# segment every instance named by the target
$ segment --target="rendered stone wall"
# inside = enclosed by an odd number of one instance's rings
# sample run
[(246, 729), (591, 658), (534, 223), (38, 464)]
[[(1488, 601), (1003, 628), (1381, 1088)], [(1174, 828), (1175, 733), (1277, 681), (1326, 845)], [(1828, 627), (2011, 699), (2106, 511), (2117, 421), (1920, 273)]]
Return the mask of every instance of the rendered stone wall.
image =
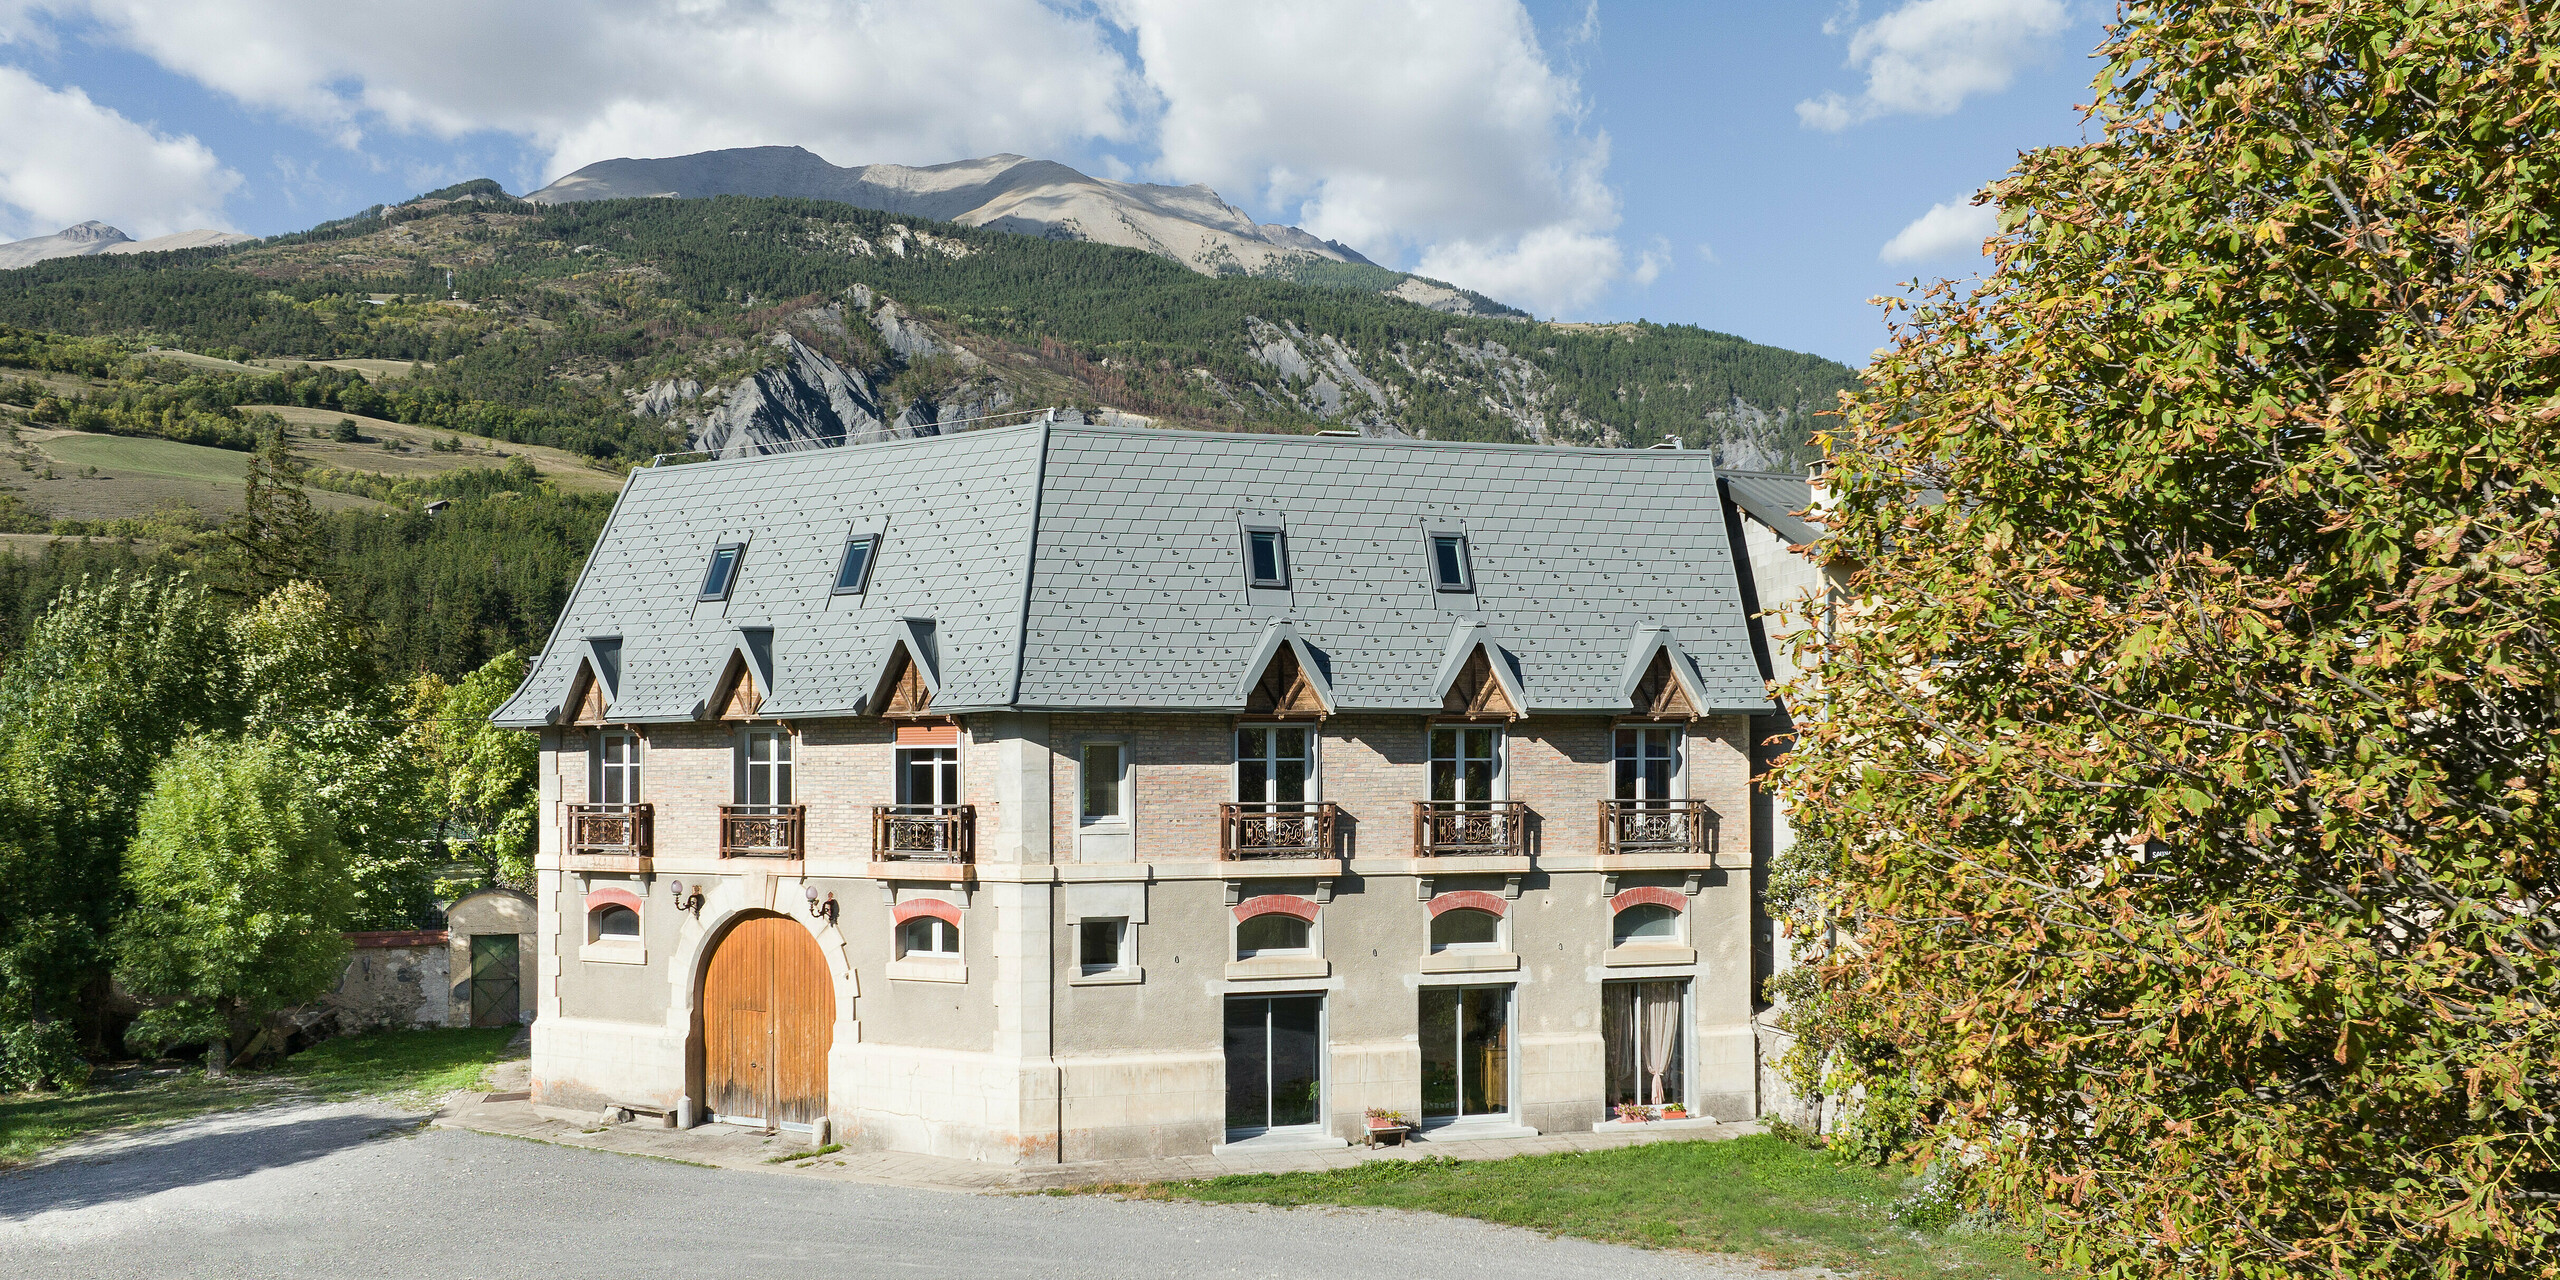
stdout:
[(441, 931), (349, 935), (353, 947), (339, 984), (323, 1001), (336, 1013), (340, 1031), (445, 1026), (449, 1010), (448, 978), (450, 950)]

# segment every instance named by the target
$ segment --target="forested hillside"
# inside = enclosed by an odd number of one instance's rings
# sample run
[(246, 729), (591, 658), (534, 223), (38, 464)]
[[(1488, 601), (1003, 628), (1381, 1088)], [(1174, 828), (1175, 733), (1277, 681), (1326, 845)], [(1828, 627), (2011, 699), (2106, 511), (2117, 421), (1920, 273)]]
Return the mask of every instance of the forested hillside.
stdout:
[[(958, 402), (999, 408), (1072, 402), (1189, 426), (1280, 431), (1341, 424), (1439, 437), (1645, 446), (1674, 434), (1753, 466), (1801, 462), (1811, 421), (1853, 377), (1839, 364), (1681, 325), (1566, 326), (1511, 319), (1458, 318), (1355, 289), (1250, 277), (1207, 277), (1138, 251), (919, 221), (831, 203), (785, 199), (623, 200), (542, 208), (471, 185), (239, 250), (59, 260), (0, 275), (0, 322), (40, 332), (118, 337), (234, 357), (369, 358), (420, 362), (399, 387), (374, 389), (360, 410), (400, 422), (562, 447), (598, 458), (633, 458), (675, 447), (690, 395), (663, 395), (635, 413), (635, 393), (693, 382), (704, 402), (779, 357), (765, 339), (783, 331), (892, 388), (897, 408)], [(930, 357), (845, 316), (849, 298), (888, 299), (938, 354)]]

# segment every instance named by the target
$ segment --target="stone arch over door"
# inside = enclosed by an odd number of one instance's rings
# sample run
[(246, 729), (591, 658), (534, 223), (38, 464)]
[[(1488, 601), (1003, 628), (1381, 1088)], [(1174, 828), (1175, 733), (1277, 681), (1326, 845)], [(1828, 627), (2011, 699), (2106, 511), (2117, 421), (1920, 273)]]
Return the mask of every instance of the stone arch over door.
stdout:
[(694, 1050), (701, 1065), (701, 1098), (706, 1114), (723, 1120), (755, 1123), (767, 1128), (812, 1126), (828, 1114), (828, 1054), (833, 1041), (837, 1009), (832, 968), (817, 938), (797, 920), (773, 911), (744, 911), (729, 918), (705, 948), (697, 982)]

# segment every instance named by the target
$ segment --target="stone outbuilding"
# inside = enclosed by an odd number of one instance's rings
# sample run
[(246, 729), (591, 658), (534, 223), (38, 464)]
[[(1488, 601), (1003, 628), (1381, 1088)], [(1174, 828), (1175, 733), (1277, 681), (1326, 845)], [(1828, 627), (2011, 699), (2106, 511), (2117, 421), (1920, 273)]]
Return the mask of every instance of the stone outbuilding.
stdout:
[(537, 907), (532, 897), (510, 888), (488, 888), (458, 898), (447, 910), (449, 997), (444, 1026), (499, 1026), (532, 1021), (535, 1008), (534, 966), (537, 961)]

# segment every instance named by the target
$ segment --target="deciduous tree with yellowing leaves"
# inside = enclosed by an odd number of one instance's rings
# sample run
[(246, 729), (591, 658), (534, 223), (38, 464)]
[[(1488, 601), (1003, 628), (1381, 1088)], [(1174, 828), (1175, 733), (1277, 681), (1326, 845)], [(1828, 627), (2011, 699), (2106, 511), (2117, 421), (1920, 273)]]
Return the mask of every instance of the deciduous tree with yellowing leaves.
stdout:
[(2560, 6), (2501, 0), (2192, 0), (2124, 5), (2108, 37), (2088, 142), (2030, 152), (1984, 195), (2002, 211), (1988, 276), (1912, 296), (1831, 438), (1828, 562), (1848, 580), (1837, 630), (1812, 634), (1785, 786), (1819, 865), (1795, 869), (1799, 906), (1846, 940), (1814, 952), (1792, 1017), (1834, 1088), (1871, 1083), (1917, 1116), (1916, 1150), (1970, 1153), (1976, 1192), (2034, 1225), (2062, 1269), (2104, 1276), (2560, 1276), (2560, 832), (2550, 792), (2560, 725)]

